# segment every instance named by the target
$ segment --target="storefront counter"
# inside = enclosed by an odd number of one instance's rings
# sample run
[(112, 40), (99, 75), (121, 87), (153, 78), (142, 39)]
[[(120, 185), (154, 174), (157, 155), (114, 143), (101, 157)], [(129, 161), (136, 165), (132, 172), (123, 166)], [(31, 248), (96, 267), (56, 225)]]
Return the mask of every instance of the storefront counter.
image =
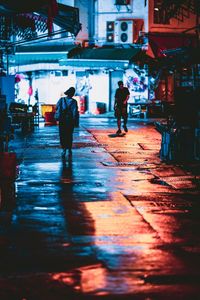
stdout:
[(25, 132), (30, 132), (34, 130), (34, 121), (35, 113), (13, 113), (11, 114), (12, 120), (12, 124), (19, 124), (21, 128), (22, 132), (27, 133)]

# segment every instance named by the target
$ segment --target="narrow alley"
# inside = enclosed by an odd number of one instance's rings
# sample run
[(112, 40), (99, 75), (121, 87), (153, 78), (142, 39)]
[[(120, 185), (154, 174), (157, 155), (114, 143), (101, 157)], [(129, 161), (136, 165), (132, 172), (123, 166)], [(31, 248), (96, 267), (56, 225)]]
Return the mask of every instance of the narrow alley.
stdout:
[(195, 300), (200, 299), (200, 166), (198, 162), (185, 165), (165, 163), (160, 160), (159, 155), (161, 136), (152, 123), (148, 122), (129, 120), (129, 133), (116, 137), (116, 120), (112, 118), (81, 118), (80, 127), (75, 129), (72, 161), (62, 161), (57, 126), (41, 126), (28, 135), (23, 136), (21, 132), (15, 132), (15, 139), (11, 141), (9, 150), (17, 153), (18, 174), (15, 182), (1, 182), (0, 231), (0, 270), (0, 300), (6, 300), (121, 299), (134, 299), (153, 300), (157, 299), (186, 300)]

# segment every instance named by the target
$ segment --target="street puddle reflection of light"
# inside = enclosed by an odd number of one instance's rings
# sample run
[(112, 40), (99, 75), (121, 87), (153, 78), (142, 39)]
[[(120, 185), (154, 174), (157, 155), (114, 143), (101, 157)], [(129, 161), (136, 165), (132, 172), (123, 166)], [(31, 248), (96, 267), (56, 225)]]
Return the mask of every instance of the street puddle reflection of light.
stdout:
[(63, 272), (61, 273), (57, 273), (52, 275), (52, 280), (58, 281), (63, 283), (69, 286), (70, 286), (74, 285), (76, 281), (75, 274), (72, 272)]
[(79, 270), (81, 271), (81, 288), (84, 293), (88, 293), (96, 291), (101, 290), (101, 294), (103, 293), (102, 289), (105, 287), (106, 287), (107, 282), (106, 281), (106, 270), (102, 268), (102, 267), (99, 263), (99, 265), (92, 266), (80, 268)]
[[(117, 294), (124, 293), (129, 293), (143, 284), (143, 280), (134, 275), (133, 269), (147, 268), (146, 264), (142, 262), (146, 260), (149, 262), (148, 258), (154, 255), (152, 245), (156, 243), (158, 238), (156, 234), (143, 219), (138, 213), (121, 194), (117, 192), (118, 193), (112, 193), (110, 201), (102, 202), (89, 202), (85, 203), (86, 209), (90, 212), (91, 216), (94, 221), (95, 230), (94, 243), (97, 247), (96, 253), (97, 253), (98, 258), (108, 267), (105, 269), (101, 267), (95, 269), (93, 274), (91, 269), (83, 268), (81, 274), (81, 284), (84, 292), (100, 291), (104, 293), (109, 293), (114, 290)], [(120, 275), (123, 271), (123, 280), (121, 275)]]
[(58, 169), (59, 169), (60, 163), (51, 163), (47, 162), (49, 163), (39, 163), (31, 165), (31, 166), (33, 169), (37, 169), (37, 171), (54, 171)]
[(142, 218), (134, 208), (130, 206), (129, 202), (119, 193), (112, 193), (111, 201), (101, 202), (89, 202), (85, 203), (86, 208), (90, 213), (92, 217), (95, 222), (95, 244), (100, 245), (107, 243), (115, 244), (119, 244), (124, 246), (125, 251), (127, 250), (129, 245), (134, 245), (137, 243), (145, 243), (149, 244), (155, 242), (155, 232), (150, 229), (148, 225), (144, 222)]
[(32, 209), (37, 210), (56, 210), (56, 208), (52, 207), (35, 207)]
[(73, 271), (69, 272), (56, 273), (51, 275), (52, 280), (56, 281), (61, 282), (67, 286), (73, 287), (72, 288), (77, 291), (81, 289), (81, 292), (86, 294), (89, 293), (94, 293), (97, 295), (103, 295), (108, 293), (103, 289), (106, 287), (106, 271), (102, 266), (101, 264), (95, 264), (97, 265), (86, 266), (75, 269)]

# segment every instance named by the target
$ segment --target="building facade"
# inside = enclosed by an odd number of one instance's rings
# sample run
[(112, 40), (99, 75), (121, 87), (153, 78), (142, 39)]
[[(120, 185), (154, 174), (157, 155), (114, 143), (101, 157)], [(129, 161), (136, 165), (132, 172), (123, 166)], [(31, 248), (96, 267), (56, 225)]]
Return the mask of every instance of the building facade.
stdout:
[[(67, 59), (61, 61), (60, 64), (66, 66), (69, 70), (71, 69), (76, 73), (82, 72), (82, 76), (77, 78), (78, 90), (78, 94), (87, 87), (87, 92), (86, 96), (88, 105), (87, 105), (89, 112), (95, 112), (99, 102), (105, 107), (105, 111), (112, 111), (114, 104), (114, 96), (118, 81), (123, 80), (125, 84), (131, 91), (130, 102), (137, 100), (147, 101), (149, 97), (148, 86), (148, 70), (146, 66), (141, 67), (137, 64), (138, 60), (138, 53), (142, 51), (142, 47), (146, 42), (142, 46), (139, 40), (142, 33), (148, 29), (148, 5), (139, 1), (128, 1), (98, 0), (96, 1), (81, 1), (84, 6), (83, 10), (80, 9), (85, 25), (76, 37), (76, 43), (81, 46), (76, 52), (72, 50)], [(75, 5), (79, 5), (80, 1), (74, 1)]]
[[(32, 41), (27, 38), (24, 42), (15, 44), (13, 53), (7, 55), (8, 60), (7, 71), (9, 76), (21, 75), (21, 79), (15, 87), (16, 100), (22, 99), (26, 102), (29, 100), (34, 102), (34, 93), (38, 91), (40, 102), (54, 104), (66, 88), (72, 85), (76, 87), (77, 99), (81, 99), (84, 103), (83, 112), (99, 113), (97, 112), (113, 111), (114, 95), (118, 80), (123, 80), (131, 92), (130, 103), (146, 103), (156, 100), (173, 102), (174, 96), (175, 72), (167, 72), (160, 66), (156, 67), (152, 61), (156, 61), (165, 56), (165, 52), (186, 46), (195, 45), (197, 36), (199, 16), (195, 10), (195, 1), (190, 1), (191, 7), (183, 3), (180, 8), (168, 5), (166, 0), (91, 0), (63, 0), (57, 2), (59, 6), (59, 12), (54, 19), (53, 35), (42, 38), (38, 38)], [(31, 84), (33, 92), (31, 96), (27, 93)]]

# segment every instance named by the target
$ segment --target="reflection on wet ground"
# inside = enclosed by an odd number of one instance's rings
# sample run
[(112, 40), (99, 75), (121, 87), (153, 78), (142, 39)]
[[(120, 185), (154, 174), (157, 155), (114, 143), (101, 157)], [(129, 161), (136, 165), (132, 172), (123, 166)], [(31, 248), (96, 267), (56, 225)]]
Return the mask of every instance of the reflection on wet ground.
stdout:
[(199, 184), (200, 175), (196, 164), (184, 166), (167, 164), (160, 161), (159, 156), (160, 134), (155, 130), (153, 125), (142, 123), (131, 123), (127, 134), (121, 137), (115, 135), (116, 127), (115, 120), (103, 118), (99, 119), (82, 119), (80, 128), (75, 130), (73, 153), (72, 159), (62, 160), (58, 136), (58, 127), (38, 127), (35, 132), (25, 137), (17, 133), (10, 149), (16, 152), (19, 164), (19, 176), (15, 182), (1, 182), (0, 221), (0, 267), (1, 271), (0, 282), (0, 300), (13, 299), (42, 300), (65, 299), (173, 299), (198, 299), (200, 292), (199, 283), (200, 273), (199, 202)]

